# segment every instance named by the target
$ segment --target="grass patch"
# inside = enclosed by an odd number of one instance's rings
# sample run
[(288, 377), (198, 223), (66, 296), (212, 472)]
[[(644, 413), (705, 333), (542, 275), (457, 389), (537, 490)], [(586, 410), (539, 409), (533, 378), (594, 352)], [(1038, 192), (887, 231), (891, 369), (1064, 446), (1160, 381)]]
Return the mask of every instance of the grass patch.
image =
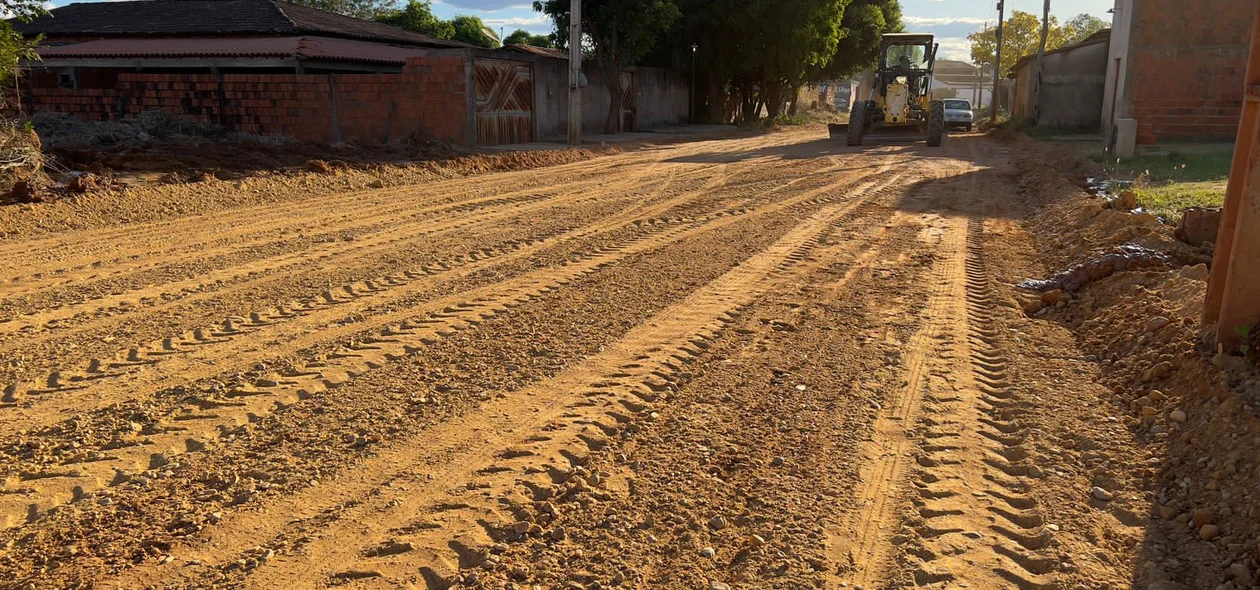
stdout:
[(1183, 210), (1190, 207), (1220, 208), (1223, 204), (1227, 183), (1223, 181), (1206, 181), (1202, 182), (1170, 183), (1158, 186), (1142, 185), (1133, 188), (1138, 204), (1145, 210), (1175, 225), (1180, 223)]
[(1120, 159), (1110, 158), (1099, 152), (1091, 153), (1090, 158), (1102, 164), (1107, 173), (1115, 178), (1158, 184), (1185, 182), (1226, 181), (1229, 175), (1233, 154), (1233, 144), (1179, 145), (1162, 154), (1156, 153), (1140, 154), (1130, 158)]
[(1167, 153), (1147, 153), (1124, 159), (1109, 158), (1098, 152), (1090, 154), (1091, 159), (1101, 164), (1111, 178), (1133, 181), (1132, 189), (1141, 208), (1175, 225), (1180, 223), (1182, 210), (1191, 207), (1220, 207), (1223, 203), (1233, 156), (1233, 144), (1185, 144), (1168, 146)]

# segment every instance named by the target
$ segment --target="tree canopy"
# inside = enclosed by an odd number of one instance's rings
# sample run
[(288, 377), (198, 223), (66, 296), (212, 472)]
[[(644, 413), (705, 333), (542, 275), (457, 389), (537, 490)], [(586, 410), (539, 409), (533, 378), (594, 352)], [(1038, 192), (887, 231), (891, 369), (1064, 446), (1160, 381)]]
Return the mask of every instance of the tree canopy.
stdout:
[(431, 12), (431, 0), (410, 0), (405, 8), (387, 13), (380, 16), (375, 20), (379, 22), (441, 39), (452, 39), (455, 34), (455, 28), (452, 23), (439, 18)]
[(1110, 24), (1103, 20), (1092, 15), (1082, 13), (1064, 23), (1063, 27), (1064, 41), (1064, 45), (1072, 45), (1083, 41), (1092, 35), (1102, 30), (1109, 28)]
[[(694, 70), (697, 75), (696, 109), (709, 121), (728, 121), (737, 115), (750, 120), (764, 111), (773, 117), (794, 101), (798, 88), (807, 83), (848, 77), (874, 63), (883, 33), (902, 30), (899, 0), (584, 0), (583, 47), (596, 56), (604, 72), (615, 72), (628, 65), (644, 62), (680, 70)], [(536, 0), (533, 7), (553, 18), (557, 47), (568, 46), (569, 0)], [(620, 84), (607, 79), (614, 105), (619, 104)], [(617, 113), (611, 108), (606, 131), (615, 131)]]
[(517, 29), (503, 40), (503, 45), (528, 45), (546, 48), (554, 48), (554, 42), (552, 37), (548, 35), (534, 35), (522, 29)]
[[(1001, 72), (1005, 75), (1012, 73), (1015, 64), (1023, 57), (1038, 54), (1042, 24), (1039, 15), (1016, 10), (1005, 22), (1003, 32)], [(1097, 32), (1109, 26), (1104, 20), (1082, 13), (1061, 26), (1055, 16), (1050, 16), (1046, 50), (1052, 50), (1080, 42)], [(970, 34), (967, 39), (971, 42), (971, 57), (977, 65), (993, 65), (995, 60), (996, 40), (996, 28), (989, 28)]]
[(467, 15), (454, 16), (451, 22), (455, 32), (451, 39), (486, 48), (492, 49), (500, 47), (500, 42), (479, 17)]
[[(20, 60), (40, 58), (34, 49), (43, 37), (25, 38), (12, 27), (8, 20), (0, 20), (0, 83), (7, 83), (17, 75), (17, 66)], [(48, 13), (42, 0), (0, 0), (0, 9), (10, 17), (26, 23), (35, 17)]]
[(836, 78), (846, 78), (874, 65), (877, 59), (882, 35), (886, 33), (903, 31), (901, 8), (897, 0), (855, 0), (845, 8), (841, 24), (842, 35), (834, 55), (825, 70), (826, 76)]
[(363, 19), (373, 20), (396, 11), (397, 0), (291, 0), (293, 3)]

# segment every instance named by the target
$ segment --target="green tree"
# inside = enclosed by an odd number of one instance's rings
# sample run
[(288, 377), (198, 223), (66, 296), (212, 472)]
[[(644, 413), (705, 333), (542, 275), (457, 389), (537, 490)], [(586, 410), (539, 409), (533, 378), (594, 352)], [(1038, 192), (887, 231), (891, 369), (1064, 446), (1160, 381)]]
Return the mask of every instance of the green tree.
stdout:
[(751, 49), (760, 75), (755, 77), (761, 96), (757, 97), (766, 105), (768, 116), (773, 119), (781, 113), (787, 96), (796, 94), (796, 89), (808, 81), (816, 80), (836, 56), (842, 32), (841, 25), (848, 0), (797, 0), (787, 3), (776, 0), (757, 0), (751, 15), (754, 20), (750, 24), (756, 34)]
[(373, 20), (396, 10), (397, 0), (291, 0), (293, 3), (367, 20)]
[[(20, 60), (38, 60), (39, 57), (34, 48), (42, 41), (42, 36), (27, 38), (13, 29), (8, 20), (0, 20), (0, 83), (9, 84), (19, 73), (17, 68)], [(25, 23), (48, 13), (41, 0), (0, 0), (0, 9), (11, 18)]]
[(855, 0), (845, 9), (841, 23), (842, 35), (835, 55), (824, 72), (828, 78), (847, 78), (874, 65), (878, 57), (879, 49), (883, 34), (903, 31), (901, 8), (897, 0)]
[[(1016, 10), (1005, 23), (1002, 42), (1002, 62), (999, 70), (1005, 75), (1012, 73), (1015, 64), (1023, 57), (1038, 54), (1042, 25), (1041, 18), (1031, 13)], [(971, 55), (973, 62), (978, 65), (993, 65), (995, 61), (996, 37), (996, 30), (992, 28), (973, 33), (967, 37), (971, 44)], [(1046, 47), (1047, 51), (1062, 47), (1065, 43), (1064, 31), (1059, 27), (1057, 19), (1051, 15)]]
[[(583, 3), (582, 24), (583, 32), (592, 44), (610, 95), (610, 107), (605, 127), (606, 134), (620, 132), (620, 106), (625, 90), (622, 86), (620, 72), (627, 66), (634, 64), (652, 50), (661, 35), (670, 28), (680, 14), (673, 0), (587, 0)], [(557, 30), (557, 36), (562, 46), (567, 46), (570, 17), (570, 0), (535, 0), (534, 9), (550, 16)]]
[(1067, 21), (1062, 28), (1062, 33), (1065, 45), (1070, 45), (1082, 42), (1092, 35), (1102, 30), (1109, 28), (1110, 24), (1101, 19), (1089, 14), (1082, 13)]
[(453, 18), (451, 22), (454, 29), (454, 34), (451, 39), (486, 48), (492, 49), (500, 47), (500, 43), (496, 36), (491, 32), (479, 17), (468, 15), (460, 15)]
[(451, 22), (440, 19), (431, 12), (431, 0), (409, 0), (407, 6), (401, 10), (395, 10), (391, 12), (377, 17), (377, 21), (386, 24), (440, 39), (452, 39), (455, 35), (455, 27)]
[(528, 45), (546, 48), (553, 48), (553, 41), (551, 37), (547, 35), (534, 35), (522, 29), (517, 29), (503, 40), (503, 45)]

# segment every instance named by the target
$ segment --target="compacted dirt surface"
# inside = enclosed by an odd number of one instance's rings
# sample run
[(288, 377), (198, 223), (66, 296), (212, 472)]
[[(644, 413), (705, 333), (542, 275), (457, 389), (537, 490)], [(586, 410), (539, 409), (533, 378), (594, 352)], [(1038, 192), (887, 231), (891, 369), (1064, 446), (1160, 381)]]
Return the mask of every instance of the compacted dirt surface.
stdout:
[[(174, 187), (102, 195), (5, 211), (0, 267), (0, 587), (649, 589), (812, 588), (1252, 588), (1260, 555), (1260, 444), (1254, 371), (1247, 360), (1204, 349), (1197, 324), (1210, 252), (1175, 244), (1157, 220), (1106, 208), (1075, 186), (1076, 164), (1027, 140), (956, 136), (938, 150), (916, 145), (847, 148), (810, 129), (571, 156), (552, 166), (380, 182), (336, 174), (265, 184)], [(1146, 259), (1100, 258), (1122, 244), (1143, 245)], [(1084, 264), (1066, 279), (1030, 290), (1015, 286)]]

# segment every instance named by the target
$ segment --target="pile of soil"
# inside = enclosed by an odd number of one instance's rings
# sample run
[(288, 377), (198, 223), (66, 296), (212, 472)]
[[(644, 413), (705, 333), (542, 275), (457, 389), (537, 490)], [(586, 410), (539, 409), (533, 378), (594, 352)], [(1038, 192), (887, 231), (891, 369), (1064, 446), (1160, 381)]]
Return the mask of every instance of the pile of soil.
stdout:
[(54, 196), (37, 205), (0, 206), (0, 239), (9, 236), (29, 236), (64, 230), (112, 227), (129, 223), (150, 222), (214, 212), (242, 205), (256, 205), (304, 199), (313, 194), (324, 194), (407, 185), (495, 172), (521, 170), (572, 163), (618, 152), (616, 146), (565, 150), (459, 154), (453, 153), (423, 161), (365, 164), (333, 159), (309, 159), (290, 169), (262, 170), (235, 178), (221, 178), (215, 174), (181, 171), (164, 174), (160, 182), (139, 182), (107, 172), (67, 174)]
[[(1106, 272), (1093, 272), (1074, 290), (1027, 291), (1022, 304), (1031, 315), (1068, 327), (1076, 336), (1080, 349), (1097, 365), (1099, 380), (1111, 391), (1101, 410), (1109, 415), (1103, 424), (1085, 418), (1094, 415), (1084, 408), (1075, 416), (1059, 416), (1055, 426), (1086, 442), (1095, 461), (1115, 474), (1120, 497), (1134, 498), (1137, 512), (1126, 525), (1145, 527), (1134, 570), (1135, 587), (1163, 589), (1212, 588), (1231, 590), (1254, 588), (1260, 575), (1260, 379), (1254, 359), (1220, 354), (1204, 341), (1214, 334), (1215, 326), (1201, 327), (1212, 246), (1194, 247), (1175, 240), (1172, 229), (1148, 215), (1116, 211), (1074, 184), (1076, 167), (1046, 167), (1056, 159), (1031, 157), (1020, 161), (1021, 191), (1043, 206), (1025, 226), (1036, 239), (1047, 269), (1088, 268), (1125, 247), (1159, 254), (1163, 263), (1146, 265), (1114, 265)], [(1131, 443), (1119, 443), (1108, 432), (1117, 422), (1127, 429)], [(1106, 530), (1104, 515), (1098, 511), (1093, 517), (1099, 530)]]

